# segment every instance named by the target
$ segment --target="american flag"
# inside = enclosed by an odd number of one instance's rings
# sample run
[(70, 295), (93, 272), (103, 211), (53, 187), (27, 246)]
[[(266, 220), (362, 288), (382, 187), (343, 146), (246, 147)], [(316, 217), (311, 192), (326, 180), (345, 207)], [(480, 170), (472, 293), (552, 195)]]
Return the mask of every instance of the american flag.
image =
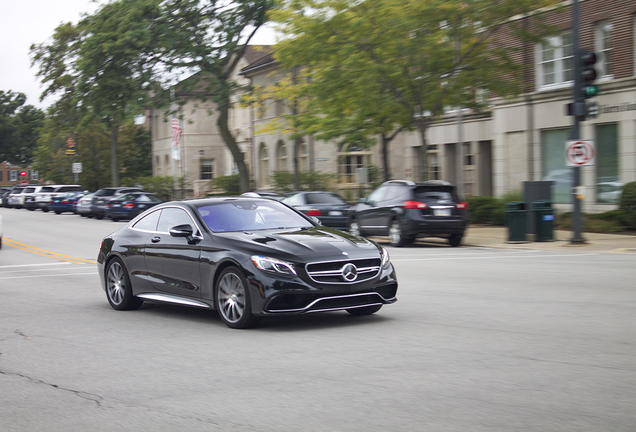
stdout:
[(180, 138), (182, 130), (177, 116), (173, 114), (172, 117), (172, 155), (174, 160), (180, 160), (179, 149)]

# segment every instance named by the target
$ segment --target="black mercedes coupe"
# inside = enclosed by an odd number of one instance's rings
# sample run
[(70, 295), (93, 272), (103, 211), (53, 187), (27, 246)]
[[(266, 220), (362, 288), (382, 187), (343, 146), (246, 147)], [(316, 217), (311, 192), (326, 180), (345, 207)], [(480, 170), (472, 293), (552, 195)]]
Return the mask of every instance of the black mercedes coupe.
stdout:
[(321, 225), (318, 221), (274, 200), (242, 197), (209, 198), (163, 203), (134, 218), (125, 226), (103, 239), (98, 256), (98, 271), (109, 303), (116, 310), (138, 309), (144, 301), (173, 303), (182, 305), (216, 309), (223, 322), (231, 328), (246, 328), (254, 325), (258, 317), (344, 310), (353, 315), (367, 315), (377, 312), (383, 305), (395, 302), (398, 285), (395, 272), (386, 249), (372, 241)]

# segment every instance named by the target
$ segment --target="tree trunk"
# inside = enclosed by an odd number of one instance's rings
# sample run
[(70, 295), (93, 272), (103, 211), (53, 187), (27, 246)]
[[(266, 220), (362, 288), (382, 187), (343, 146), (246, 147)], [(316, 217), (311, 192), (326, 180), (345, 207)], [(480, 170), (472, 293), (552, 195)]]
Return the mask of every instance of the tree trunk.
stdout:
[(117, 158), (118, 136), (119, 128), (117, 124), (111, 125), (110, 138), (110, 142), (111, 146), (110, 150), (111, 172), (111, 182), (113, 187), (119, 187), (118, 156)]
[(298, 157), (299, 150), (302, 143), (302, 138), (296, 138), (294, 141), (293, 163), (294, 167), (294, 180), (295, 190), (300, 190), (300, 169)]
[(429, 180), (428, 157), (428, 147), (425, 134), (426, 136), (427, 125), (419, 122), (418, 127), (420, 133), (422, 146), (417, 147), (418, 151), (417, 155), (418, 157), (419, 177), (419, 181), (425, 181)]
[(239, 193), (243, 193), (249, 191), (249, 171), (244, 159), (243, 154), (234, 137), (229, 129), (228, 123), (229, 117), (229, 98), (225, 103), (219, 104), (218, 108), (219, 114), (217, 121), (217, 126), (218, 126), (224, 141), (231, 153), (238, 170), (239, 176)]
[(388, 146), (391, 140), (383, 132), (381, 135), (382, 159), (383, 163), (384, 175), (384, 181), (387, 181), (391, 179), (391, 175), (390, 170), (388, 154)]

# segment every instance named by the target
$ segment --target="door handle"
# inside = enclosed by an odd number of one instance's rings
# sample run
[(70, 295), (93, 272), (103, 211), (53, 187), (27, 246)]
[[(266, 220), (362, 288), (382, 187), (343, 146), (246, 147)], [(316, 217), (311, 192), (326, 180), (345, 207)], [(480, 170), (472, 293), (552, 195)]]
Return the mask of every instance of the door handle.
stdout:
[(157, 236), (156, 236), (151, 239), (151, 242), (156, 243), (160, 242), (161, 241), (161, 237)]

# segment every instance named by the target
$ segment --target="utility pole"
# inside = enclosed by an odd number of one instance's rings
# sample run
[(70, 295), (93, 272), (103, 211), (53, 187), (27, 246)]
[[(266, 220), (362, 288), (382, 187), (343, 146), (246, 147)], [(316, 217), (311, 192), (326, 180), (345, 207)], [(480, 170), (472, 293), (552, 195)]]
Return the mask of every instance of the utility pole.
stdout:
[[(580, 140), (580, 123), (584, 115), (585, 102), (582, 93), (581, 67), (580, 56), (580, 36), (579, 32), (580, 20), (580, 11), (579, 0), (573, 0), (572, 8), (572, 25), (573, 41), (574, 63), (574, 92), (573, 97), (574, 101), (573, 108), (574, 106), (573, 124), (570, 135), (571, 140)], [(571, 243), (584, 243), (585, 241), (582, 237), (581, 199), (578, 194), (579, 188), (581, 184), (581, 169), (578, 165), (573, 168), (573, 188), (572, 192), (573, 206), (572, 233)], [(583, 107), (583, 113), (577, 111), (577, 107)]]

